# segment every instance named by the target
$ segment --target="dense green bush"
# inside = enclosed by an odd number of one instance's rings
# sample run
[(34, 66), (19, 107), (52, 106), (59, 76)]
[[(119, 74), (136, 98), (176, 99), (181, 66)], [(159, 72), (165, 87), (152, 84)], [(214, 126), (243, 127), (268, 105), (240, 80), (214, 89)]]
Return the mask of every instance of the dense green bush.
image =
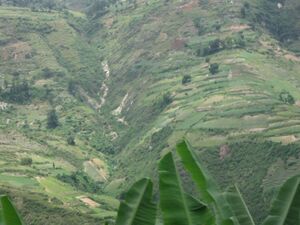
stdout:
[(69, 175), (65, 174), (59, 174), (58, 173), (57, 178), (63, 182), (67, 183), (71, 185), (78, 190), (86, 192), (95, 193), (101, 193), (102, 188), (103, 188), (101, 183), (97, 182), (94, 182), (87, 174), (82, 171), (76, 171)]
[(241, 13), (241, 17), (243, 18), (247, 18), (246, 17), (250, 8), (250, 4), (247, 2), (245, 2), (241, 8), (240, 13)]
[(209, 72), (213, 75), (219, 72), (219, 64), (217, 63), (214, 63), (210, 64), (209, 68)]
[(27, 20), (20, 18), (17, 23), (16, 26), (17, 32), (20, 33), (39, 33), (44, 35), (49, 34), (54, 31), (54, 28), (50, 25), (46, 23), (42, 23), (39, 21)]
[(74, 97), (76, 95), (77, 89), (77, 82), (73, 80), (70, 80), (68, 83), (68, 90), (69, 94), (73, 95)]
[(57, 110), (53, 109), (49, 111), (47, 117), (47, 128), (49, 129), (53, 129), (59, 126), (59, 122), (58, 117), (56, 113), (56, 111)]
[(8, 81), (5, 81), (4, 88), (2, 89), (0, 89), (0, 99), (2, 99), (5, 101), (15, 103), (21, 103), (21, 104), (30, 102), (31, 100), (32, 95), (31, 92), (32, 90), (27, 80), (20, 80), (19, 76), (15, 76), (10, 84)]
[(20, 162), (21, 165), (27, 166), (31, 166), (33, 162), (32, 158), (28, 157), (24, 158), (22, 158)]
[(183, 85), (191, 82), (192, 80), (192, 79), (191, 75), (184, 75), (182, 79), (182, 83)]
[(65, 76), (65, 73), (61, 71), (59, 71), (53, 70), (47, 67), (43, 69), (42, 70), (42, 76), (47, 79), (54, 77), (61, 77)]
[(68, 136), (67, 140), (67, 144), (70, 145), (74, 146), (76, 143), (75, 144), (75, 140), (74, 136), (70, 135), (71, 136)]
[(198, 31), (198, 35), (201, 35), (205, 33), (206, 32), (206, 28), (204, 24), (204, 21), (202, 17), (198, 17), (193, 20), (194, 25), (197, 29)]
[(167, 106), (172, 103), (173, 99), (173, 98), (170, 92), (165, 92), (167, 93), (164, 93), (161, 99), (160, 105), (163, 110), (166, 106)]
[(294, 97), (287, 91), (282, 91), (279, 95), (279, 99), (283, 102), (287, 104), (291, 104), (291, 105), (295, 103)]
[(224, 39), (219, 39), (219, 38), (212, 40), (205, 44), (201, 44), (201, 45), (197, 50), (196, 52), (197, 56), (205, 57), (206, 56), (217, 53), (223, 50), (227, 49), (240, 48), (244, 48), (246, 45), (246, 41), (242, 32), (239, 32), (239, 33), (232, 35), (228, 36)]
[(114, 1), (102, 0), (94, 0), (87, 9), (86, 12), (87, 16), (93, 19), (96, 19), (102, 16), (107, 13), (108, 9), (107, 10), (108, 6)]

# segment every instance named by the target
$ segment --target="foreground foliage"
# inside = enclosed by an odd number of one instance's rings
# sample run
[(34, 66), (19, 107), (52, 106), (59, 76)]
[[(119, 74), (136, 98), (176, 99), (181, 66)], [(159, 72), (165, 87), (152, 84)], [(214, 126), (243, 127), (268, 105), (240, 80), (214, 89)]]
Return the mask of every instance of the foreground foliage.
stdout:
[[(158, 217), (155, 213), (155, 207), (150, 196), (152, 192), (152, 182), (148, 179), (143, 179), (137, 182), (129, 191), (121, 205), (118, 214), (117, 225), (146, 225), (157, 224), (156, 220), (165, 225), (199, 225), (203, 224), (208, 225), (256, 225), (241, 194), (236, 185), (230, 188), (226, 192), (222, 192), (214, 181), (205, 171), (197, 160), (195, 155), (190, 149), (187, 142), (183, 141), (177, 145), (177, 152), (184, 168), (191, 176), (198, 189), (199, 195), (199, 199), (185, 193), (179, 173), (175, 162), (173, 153), (168, 153), (159, 161), (159, 184), (160, 200), (159, 204), (162, 218)], [(291, 225), (300, 224), (300, 203), (299, 199), (300, 189), (300, 178), (298, 176), (288, 179), (280, 190), (274, 201), (269, 214), (262, 225)]]
[(21, 219), (20, 218), (14, 207), (7, 196), (0, 196), (0, 225), (22, 225)]
[[(147, 178), (142, 179), (135, 183), (127, 193), (119, 208), (116, 225), (153, 225), (157, 224), (172, 225), (256, 225), (238, 187), (236, 185), (230, 188), (226, 192), (222, 192), (214, 181), (197, 160), (195, 154), (191, 151), (187, 142), (183, 141), (177, 145), (177, 153), (185, 170), (190, 174), (198, 190), (199, 196), (195, 197), (185, 192), (180, 175), (173, 153), (169, 152), (160, 160), (158, 168), (159, 178), (159, 204), (155, 204), (153, 197), (153, 184), (151, 180)], [(278, 193), (277, 197), (275, 198), (269, 214), (262, 225), (291, 225), (300, 224), (300, 177), (296, 176), (287, 180)], [(21, 219), (7, 196), (0, 196), (0, 225), (22, 225)]]

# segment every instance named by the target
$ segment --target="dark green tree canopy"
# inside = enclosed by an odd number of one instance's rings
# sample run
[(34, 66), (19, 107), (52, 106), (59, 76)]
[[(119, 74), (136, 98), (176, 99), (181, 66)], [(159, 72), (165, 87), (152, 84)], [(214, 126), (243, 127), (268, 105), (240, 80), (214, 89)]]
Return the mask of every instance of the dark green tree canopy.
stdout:
[(56, 113), (55, 109), (53, 109), (49, 111), (47, 117), (47, 128), (50, 129), (55, 129), (58, 125), (59, 127), (59, 122), (58, 117)]

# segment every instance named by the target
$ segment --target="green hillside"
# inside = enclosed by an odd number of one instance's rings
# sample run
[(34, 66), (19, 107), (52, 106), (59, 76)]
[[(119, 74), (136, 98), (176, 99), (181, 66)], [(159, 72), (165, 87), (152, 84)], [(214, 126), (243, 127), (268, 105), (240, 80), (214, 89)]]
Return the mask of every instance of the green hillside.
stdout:
[[(115, 217), (118, 204), (117, 198), (136, 180), (145, 176), (157, 177), (156, 168), (158, 159), (166, 152), (173, 149), (177, 141), (186, 136), (201, 160), (224, 188), (233, 181), (238, 184), (256, 220), (260, 221), (266, 215), (261, 206), (269, 206), (270, 200), (276, 190), (287, 178), (300, 172), (299, 162), (300, 126), (300, 98), (299, 15), (299, 1), (285, 1), (279, 8), (277, 1), (259, 0), (249, 2), (238, 0), (231, 1), (205, 0), (165, 1), (149, 0), (110, 2), (66, 0), (58, 2), (50, 9), (30, 1), (25, 6), (7, 1), (0, 8), (0, 191), (14, 196), (17, 205), (28, 224), (83, 224), (97, 224)], [(58, 216), (48, 219), (49, 214), (66, 216), (64, 221)]]
[[(241, 9), (246, 6), (244, 1), (148, 1), (147, 3), (141, 2), (136, 6), (129, 3), (112, 7), (111, 12), (99, 20), (103, 28), (92, 37), (92, 41), (107, 60), (111, 69), (109, 84), (108, 104), (104, 106), (103, 112), (115, 117), (115, 126), (119, 136), (116, 142), (120, 149), (116, 157), (117, 167), (114, 172), (112, 181), (105, 190), (109, 192), (118, 193), (129, 186), (123, 180), (135, 180), (137, 176), (156, 175), (154, 170), (157, 161), (163, 153), (172, 148), (179, 139), (186, 136), (203, 160), (223, 184), (233, 180), (243, 187), (242, 191), (252, 203), (252, 208), (259, 221), (265, 214), (257, 204), (268, 204), (274, 188), (289, 176), (299, 172), (297, 164), (299, 136), (299, 75), (300, 59), (295, 53), (289, 52), (275, 35), (258, 22), (254, 24), (252, 17), (244, 17), (241, 13)], [(219, 66), (217, 73), (212, 75), (209, 68), (216, 62)], [(255, 13), (259, 5), (252, 3), (248, 9)], [(190, 76), (191, 82), (182, 85), (183, 76)], [(280, 170), (283, 175), (272, 179)], [(259, 200), (264, 193), (265, 203)]]
[[(85, 39), (73, 24), (79, 24), (85, 21), (85, 15), (79, 13), (37, 12), (25, 8), (5, 7), (0, 7), (0, 29), (1, 33), (0, 58), (1, 90), (0, 95), (1, 115), (0, 124), (1, 128), (0, 137), (0, 144), (1, 164), (0, 177), (1, 189), (11, 191), (11, 187), (16, 188), (17, 197), (23, 196), (27, 199), (28, 190), (37, 200), (36, 208), (51, 207), (37, 219), (33, 221), (29, 214), (25, 216), (26, 221), (31, 221), (27, 224), (65, 224), (65, 221), (58, 216), (51, 221), (45, 222), (52, 210), (68, 215), (68, 211), (64, 212), (60, 210), (73, 210), (67, 218), (74, 219), (73, 225), (85, 220), (72, 218), (75, 211), (78, 218), (83, 217), (91, 218), (89, 224), (98, 224), (102, 219), (114, 217), (118, 202), (113, 198), (101, 195), (101, 188), (110, 175), (110, 159), (100, 152), (105, 152), (104, 140), (110, 140), (110, 131), (106, 124), (106, 119), (97, 112), (100, 104), (101, 83), (105, 76), (101, 64), (101, 59), (97, 51), (86, 43)], [(55, 108), (59, 124), (55, 129), (48, 128), (47, 114)], [(75, 187), (58, 179), (58, 175), (65, 175), (64, 179), (74, 176), (78, 183)], [(28, 211), (30, 202), (26, 200), (20, 206)], [(79, 183), (86, 183), (89, 176), (88, 183), (79, 188)], [(83, 175), (74, 173), (81, 170)], [(30, 211), (36, 210), (34, 205)]]

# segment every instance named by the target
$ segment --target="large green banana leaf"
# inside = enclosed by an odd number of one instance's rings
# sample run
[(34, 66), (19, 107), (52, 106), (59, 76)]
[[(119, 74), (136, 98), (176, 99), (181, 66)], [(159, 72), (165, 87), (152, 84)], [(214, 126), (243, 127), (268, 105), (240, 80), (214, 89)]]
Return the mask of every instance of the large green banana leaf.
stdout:
[(225, 194), (227, 200), (234, 214), (234, 216), (240, 225), (255, 225), (255, 223), (251, 215), (243, 198), (237, 186), (233, 186), (235, 187), (230, 188)]
[(127, 193), (124, 201), (122, 201), (118, 211), (118, 217), (117, 215), (116, 225), (154, 225), (156, 220), (156, 206), (152, 200), (153, 185), (150, 179), (145, 178), (135, 183)]
[(185, 169), (189, 172), (197, 186), (200, 193), (201, 200), (202, 200), (207, 204), (212, 204), (215, 211), (216, 219), (216, 223), (222, 225), (232, 225), (237, 224), (233, 218), (233, 213), (226, 199), (214, 181), (205, 171), (201, 166), (193, 152), (190, 149), (187, 142), (185, 140), (178, 144), (177, 145), (177, 151), (181, 159)]
[(176, 168), (172, 153), (169, 152), (160, 160), (159, 165), (159, 174), (160, 196), (160, 206), (162, 213), (164, 224), (165, 225), (212, 225), (214, 220), (210, 214), (207, 207), (195, 199), (190, 196), (187, 196), (184, 191)]
[(213, 215), (211, 210), (204, 204), (197, 199), (196, 200), (193, 196), (186, 194), (185, 196), (187, 201), (187, 205), (191, 214), (192, 220), (193, 220), (193, 224), (198, 225), (196, 224), (207, 225), (214, 225), (215, 223), (215, 218)]
[(4, 225), (3, 217), (3, 213), (1, 207), (0, 208), (0, 225)]
[(279, 192), (272, 205), (269, 215), (264, 222), (263, 225), (300, 225), (300, 177), (298, 176), (288, 179), (281, 188)]
[(0, 225), (22, 225), (21, 219), (20, 218), (17, 212), (7, 196), (0, 196)]

